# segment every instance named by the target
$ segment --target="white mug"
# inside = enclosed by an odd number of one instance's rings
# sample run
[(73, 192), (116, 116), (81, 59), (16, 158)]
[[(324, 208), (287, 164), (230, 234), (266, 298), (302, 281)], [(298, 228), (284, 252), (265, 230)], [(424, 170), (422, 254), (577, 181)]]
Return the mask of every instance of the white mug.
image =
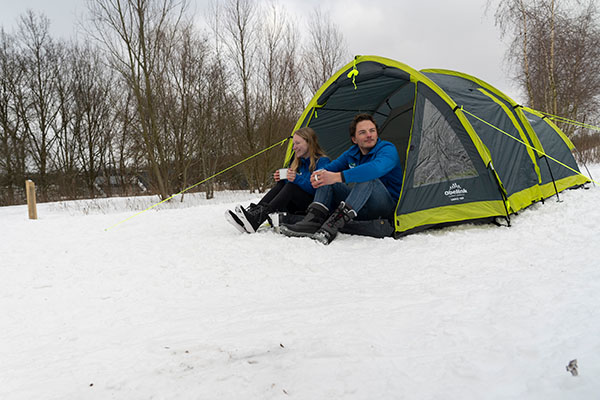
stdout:
[(280, 179), (287, 179), (287, 168), (281, 168), (283, 169), (279, 169), (279, 175)]
[[(317, 172), (317, 174), (322, 171), (324, 171), (324, 169), (322, 168), (315, 171), (316, 174)], [(315, 175), (315, 182), (319, 181), (318, 175)]]

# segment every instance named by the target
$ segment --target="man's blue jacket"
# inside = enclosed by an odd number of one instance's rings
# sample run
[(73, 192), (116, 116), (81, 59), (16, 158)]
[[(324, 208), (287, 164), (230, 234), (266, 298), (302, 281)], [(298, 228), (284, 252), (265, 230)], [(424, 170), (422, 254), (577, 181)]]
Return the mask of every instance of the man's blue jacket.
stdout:
[[(303, 190), (309, 194), (314, 195), (316, 190), (312, 186), (310, 181), (311, 173), (309, 170), (310, 164), (310, 158), (300, 158), (299, 167), (296, 177), (292, 183), (297, 185)], [(331, 161), (327, 156), (323, 156), (318, 159), (316, 163), (315, 170), (322, 169)]]
[(398, 200), (402, 184), (403, 174), (401, 163), (395, 145), (387, 141), (379, 139), (376, 144), (366, 155), (362, 155), (358, 145), (355, 144), (336, 159), (325, 166), (325, 169), (332, 172), (342, 172), (343, 180), (348, 183), (354, 182), (358, 183), (378, 179), (383, 183), (390, 193), (393, 199)]

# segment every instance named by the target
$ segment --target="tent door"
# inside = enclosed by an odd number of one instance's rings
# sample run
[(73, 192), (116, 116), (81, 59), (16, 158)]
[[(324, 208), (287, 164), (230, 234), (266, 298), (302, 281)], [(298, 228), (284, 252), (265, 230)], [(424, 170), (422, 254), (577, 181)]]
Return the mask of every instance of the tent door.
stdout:
[(404, 168), (406, 157), (407, 148), (409, 141), (412, 122), (413, 110), (413, 102), (397, 107), (391, 110), (387, 118), (379, 129), (380, 131), (379, 136), (382, 138), (395, 144), (398, 151), (402, 166)]

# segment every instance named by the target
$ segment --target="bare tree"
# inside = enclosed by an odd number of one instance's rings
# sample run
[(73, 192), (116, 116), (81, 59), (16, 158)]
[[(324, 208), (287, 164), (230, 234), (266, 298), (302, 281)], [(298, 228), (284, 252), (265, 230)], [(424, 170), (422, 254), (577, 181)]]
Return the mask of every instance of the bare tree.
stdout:
[[(252, 0), (227, 0), (222, 7), (215, 4), (213, 30), (224, 51), (224, 63), (230, 65), (232, 84), (230, 85), (232, 98), (238, 110), (240, 123), (233, 133), (241, 155), (245, 156), (253, 154), (260, 149), (260, 144), (257, 140), (257, 123), (259, 103), (257, 99), (258, 93), (258, 77), (256, 71), (258, 70), (257, 53), (260, 39), (259, 32), (259, 26), (260, 10), (256, 1)], [(259, 164), (254, 158), (243, 171), (252, 189), (260, 187), (259, 180)]]
[(56, 69), (55, 78), (55, 88), (57, 104), (58, 109), (56, 118), (52, 121), (52, 129), (54, 133), (55, 140), (52, 152), (51, 166), (53, 172), (57, 172), (53, 180), (61, 197), (76, 198), (79, 190), (78, 177), (78, 169), (76, 159), (76, 154), (77, 148), (76, 141), (71, 128), (73, 118), (74, 100), (72, 89), (74, 77), (73, 76), (67, 49), (66, 44), (58, 42), (56, 48), (56, 64), (52, 67)]
[(108, 149), (111, 137), (116, 133), (116, 125), (114, 121), (114, 115), (117, 110), (111, 100), (114, 96), (111, 87), (113, 86), (114, 76), (106, 67), (101, 57), (99, 50), (88, 43), (84, 44), (74, 45), (70, 53), (69, 68), (73, 76), (69, 90), (72, 95), (72, 116), (69, 128), (73, 137), (76, 147), (75, 155), (78, 169), (83, 178), (84, 183), (90, 196), (94, 197), (98, 194), (107, 195), (96, 183), (97, 179), (101, 172), (109, 175), (107, 159)]
[[(181, 190), (188, 187), (191, 179), (198, 179), (198, 170), (202, 162), (202, 157), (208, 156), (210, 150), (214, 150), (214, 132), (207, 132), (204, 128), (206, 124), (207, 113), (205, 104), (207, 101), (210, 70), (209, 68), (210, 54), (207, 37), (200, 35), (194, 28), (191, 23), (181, 29), (179, 36), (179, 45), (167, 61), (169, 81), (162, 85), (163, 104), (169, 104), (169, 109), (164, 111), (164, 122), (171, 138), (170, 142), (170, 152), (173, 156), (173, 169), (176, 175), (174, 178)], [(197, 154), (198, 149), (204, 150), (202, 156)]]
[(25, 177), (25, 139), (22, 127), (23, 125), (17, 114), (17, 99), (20, 94), (20, 83), (24, 74), (22, 66), (18, 61), (18, 55), (14, 45), (15, 39), (1, 29), (0, 34), (0, 185), (6, 188), (0, 199), (0, 204), (15, 204), (17, 200), (15, 193), (15, 189), (23, 184)]
[[(111, 134), (107, 136), (107, 160), (103, 172), (106, 177), (114, 176), (118, 177), (122, 195), (129, 195), (139, 191), (130, 189), (131, 184), (139, 184), (138, 175), (146, 164), (144, 153), (141, 149), (141, 141), (138, 128), (139, 124), (136, 118), (137, 113), (133, 94), (129, 91), (122, 93), (111, 89), (109, 102), (113, 105), (110, 115)], [(113, 194), (109, 179), (105, 179), (106, 185), (104, 189), (108, 195)], [(144, 178), (144, 189), (148, 182)]]
[[(217, 49), (222, 45), (224, 64), (229, 66), (230, 75), (234, 78), (229, 86), (230, 98), (236, 100), (234, 104), (240, 117), (238, 127), (233, 130), (241, 157), (252, 155), (289, 135), (295, 120), (302, 110), (303, 96), (300, 76), (301, 72), (299, 65), (299, 36), (296, 28), (282, 7), (273, 2), (261, 4), (251, 0), (228, 0), (225, 4), (215, 8), (213, 32), (217, 38)], [(278, 160), (271, 154), (264, 154), (249, 162), (243, 171), (251, 189), (265, 190), (272, 182), (271, 173)]]
[[(260, 116), (258, 141), (263, 148), (290, 135), (297, 117), (302, 112), (303, 102), (298, 59), (299, 55), (298, 46), (299, 38), (296, 28), (290, 21), (284, 10), (275, 3), (271, 3), (263, 18), (265, 22), (261, 31), (262, 45), (259, 50), (260, 60), (260, 89), (259, 101), (262, 106)], [(272, 172), (276, 166), (281, 164), (281, 158), (267, 154), (259, 159), (261, 163), (259, 181), (260, 189), (264, 190), (272, 181)]]
[(112, 67), (119, 71), (128, 88), (132, 91), (136, 104), (140, 126), (140, 130), (149, 164), (161, 198), (168, 198), (172, 191), (169, 176), (170, 162), (166, 149), (168, 138), (161, 129), (158, 112), (159, 108), (157, 101), (157, 88), (163, 81), (166, 66), (164, 60), (173, 50), (176, 45), (178, 28), (187, 5), (186, 0), (95, 0), (88, 3), (94, 25), (96, 29), (93, 33), (109, 52)]
[[(234, 142), (234, 132), (239, 131), (238, 120), (234, 98), (230, 93), (231, 84), (229, 80), (228, 71), (225, 67), (217, 40), (214, 51), (210, 53), (209, 41), (203, 42), (201, 46), (203, 57), (202, 69), (197, 71), (194, 80), (195, 84), (193, 94), (194, 104), (192, 117), (193, 135), (196, 139), (192, 158), (198, 161), (199, 173), (197, 180), (203, 180), (215, 174), (227, 155), (236, 154), (236, 149)], [(214, 197), (215, 184), (213, 180), (209, 180), (203, 186), (208, 199)]]
[[(598, 116), (598, 102), (600, 94), (600, 33), (599, 16), (595, 1), (590, 0), (585, 2), (552, 0), (510, 0), (500, 2), (496, 8), (495, 15), (496, 21), (503, 33), (512, 39), (507, 56), (509, 63), (513, 66), (514, 78), (524, 88), (529, 105), (542, 111), (575, 120), (585, 121)], [(563, 126), (566, 133), (571, 136), (576, 132), (574, 126)]]
[[(211, 58), (206, 68), (207, 74), (202, 77), (202, 84), (198, 85), (199, 92), (194, 96), (197, 100), (195, 134), (201, 139), (194, 155), (200, 160), (200, 178), (203, 180), (215, 173), (218, 167), (227, 166), (238, 160), (240, 149), (238, 138), (242, 131), (239, 121), (239, 97), (233, 88), (237, 86), (235, 81), (230, 78), (230, 71), (225, 61), (224, 46), (220, 33), (219, 19), (215, 18), (213, 29), (214, 34)], [(208, 180), (204, 186), (206, 191), (206, 198), (214, 197), (215, 180)], [(218, 9), (212, 11), (219, 15)]]
[(52, 150), (56, 137), (53, 127), (58, 114), (60, 105), (56, 90), (58, 50), (56, 44), (49, 34), (49, 19), (41, 14), (36, 14), (32, 11), (28, 11), (20, 20), (18, 36), (18, 42), (21, 47), (21, 60), (25, 73), (23, 81), (24, 97), (20, 97), (17, 110), (27, 136), (29, 145), (29, 152), (35, 165), (38, 178), (41, 200), (47, 200), (48, 175)]
[[(232, 159), (226, 157), (236, 155), (237, 151), (235, 146), (234, 133), (237, 128), (236, 108), (232, 107), (234, 100), (228, 89), (229, 85), (227, 73), (220, 58), (218, 52), (208, 68), (205, 97), (197, 97), (199, 101), (197, 106), (198, 118), (196, 133), (200, 140), (196, 153), (200, 161), (201, 171), (200, 178), (205, 179), (214, 174), (222, 163)], [(207, 198), (214, 197), (215, 184), (211, 179), (205, 184)]]
[(315, 8), (308, 22), (308, 34), (309, 36), (304, 48), (305, 70), (305, 79), (312, 96), (339, 68), (345, 64), (350, 57), (346, 42), (339, 28), (331, 21), (330, 16), (319, 8)]

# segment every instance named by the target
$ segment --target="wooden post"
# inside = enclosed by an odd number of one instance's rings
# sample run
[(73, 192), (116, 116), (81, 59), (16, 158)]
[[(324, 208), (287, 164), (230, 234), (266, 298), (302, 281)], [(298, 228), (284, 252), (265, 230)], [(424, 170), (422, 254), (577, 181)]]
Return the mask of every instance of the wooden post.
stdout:
[(28, 207), (28, 211), (29, 219), (37, 219), (37, 209), (36, 200), (35, 185), (33, 181), (27, 179), (26, 184), (26, 195)]

